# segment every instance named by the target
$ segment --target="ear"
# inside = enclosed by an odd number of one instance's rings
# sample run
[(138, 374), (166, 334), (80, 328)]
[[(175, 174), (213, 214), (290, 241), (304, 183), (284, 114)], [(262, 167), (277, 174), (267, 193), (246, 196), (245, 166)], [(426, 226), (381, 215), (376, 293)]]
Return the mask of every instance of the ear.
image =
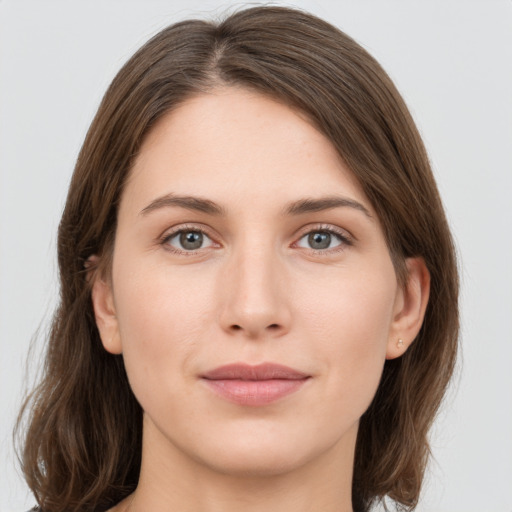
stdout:
[(430, 290), (430, 275), (423, 258), (410, 258), (406, 260), (407, 272), (407, 280), (404, 286), (397, 291), (394, 307), (394, 314), (390, 330), (390, 334), (386, 354), (386, 359), (392, 359), (402, 356), (412, 343), (418, 334), (423, 322), (428, 302)]
[(111, 282), (103, 277), (98, 269), (99, 257), (94, 255), (87, 260), (86, 267), (88, 271), (88, 278), (92, 283), (91, 296), (96, 322), (104, 348), (109, 352), (113, 354), (122, 354), (122, 346), (119, 331), (119, 327), (115, 307)]

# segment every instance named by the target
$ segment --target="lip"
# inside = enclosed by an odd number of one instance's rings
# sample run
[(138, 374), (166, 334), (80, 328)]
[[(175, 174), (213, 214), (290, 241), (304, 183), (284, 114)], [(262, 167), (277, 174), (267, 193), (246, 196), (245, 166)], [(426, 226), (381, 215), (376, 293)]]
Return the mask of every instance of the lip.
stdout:
[(262, 406), (276, 401), (300, 389), (310, 376), (302, 372), (283, 365), (272, 363), (263, 363), (255, 366), (244, 363), (235, 363), (219, 367), (201, 375), (202, 379), (211, 390), (221, 397), (233, 403), (250, 406)]
[(250, 365), (246, 363), (234, 363), (222, 366), (212, 370), (202, 375), (203, 378), (214, 380), (225, 380), (232, 379), (252, 381), (277, 379), (296, 380), (303, 379), (309, 376), (309, 375), (284, 365), (273, 363), (263, 363), (256, 365)]

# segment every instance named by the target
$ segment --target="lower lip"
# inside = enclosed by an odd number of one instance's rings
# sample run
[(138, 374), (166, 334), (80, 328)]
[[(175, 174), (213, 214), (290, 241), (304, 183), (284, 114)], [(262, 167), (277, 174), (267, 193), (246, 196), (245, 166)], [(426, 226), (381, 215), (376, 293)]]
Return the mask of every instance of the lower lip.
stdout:
[(236, 380), (232, 379), (226, 380), (217, 380), (203, 379), (209, 387), (214, 392), (227, 400), (240, 405), (255, 406), (262, 406), (276, 401), (286, 396), (299, 390), (308, 378), (295, 380), (283, 379), (277, 379), (253, 381)]

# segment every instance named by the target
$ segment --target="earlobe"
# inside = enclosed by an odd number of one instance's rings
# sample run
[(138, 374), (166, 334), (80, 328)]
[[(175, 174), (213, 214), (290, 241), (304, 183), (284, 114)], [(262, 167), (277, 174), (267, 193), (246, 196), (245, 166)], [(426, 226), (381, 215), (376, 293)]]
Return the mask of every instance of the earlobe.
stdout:
[(408, 258), (406, 262), (408, 272), (406, 285), (398, 291), (395, 303), (395, 309), (386, 354), (386, 359), (393, 359), (402, 356), (408, 348), (413, 342), (419, 332), (423, 322), (429, 298), (430, 288), (430, 274), (423, 259), (421, 258)]
[[(122, 353), (122, 347), (112, 290), (111, 284), (104, 279), (99, 272), (92, 270), (89, 278), (92, 283), (91, 292), (91, 296), (96, 322), (104, 348), (109, 352), (113, 354), (118, 354)], [(97, 256), (93, 256), (87, 260), (91, 262), (91, 268), (97, 268)]]

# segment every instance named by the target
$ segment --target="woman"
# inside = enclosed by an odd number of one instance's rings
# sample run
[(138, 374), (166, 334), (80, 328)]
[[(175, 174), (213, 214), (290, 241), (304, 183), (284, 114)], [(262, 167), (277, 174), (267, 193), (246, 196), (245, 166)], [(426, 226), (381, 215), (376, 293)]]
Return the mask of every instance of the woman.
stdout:
[(387, 496), (411, 511), (417, 503), (428, 455), (427, 434), (452, 372), (456, 354), (458, 323), (458, 280), (452, 240), (424, 148), (403, 100), (376, 61), (344, 33), (307, 13), (280, 7), (257, 7), (238, 12), (218, 24), (194, 20), (175, 24), (156, 35), (129, 60), (110, 86), (89, 131), (77, 162), (59, 230), (61, 301), (50, 335), (44, 379), (26, 404), (31, 416), (23, 456), (25, 476), (43, 511), (241, 510), (364, 511)]

